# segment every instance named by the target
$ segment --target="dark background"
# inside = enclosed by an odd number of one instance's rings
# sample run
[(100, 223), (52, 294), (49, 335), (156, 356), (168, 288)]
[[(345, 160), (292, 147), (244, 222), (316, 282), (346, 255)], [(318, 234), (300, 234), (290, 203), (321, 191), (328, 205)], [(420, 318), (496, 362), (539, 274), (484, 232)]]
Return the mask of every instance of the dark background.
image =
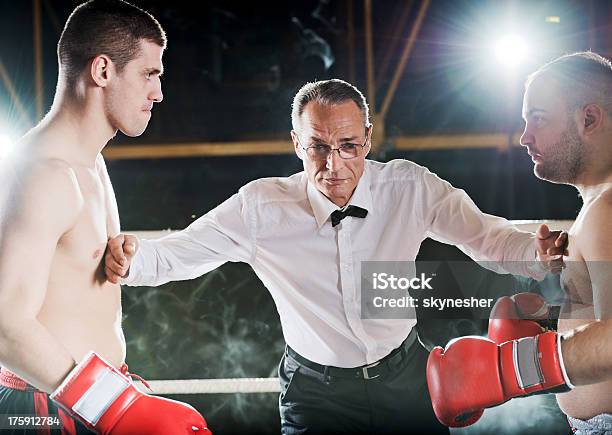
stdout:
[[(516, 133), (523, 127), (520, 113), (523, 83), (527, 74), (558, 55), (590, 48), (604, 55), (609, 54), (611, 4), (607, 1), (520, 1), (434, 0), (430, 6), (384, 125), (388, 136), (381, 152), (370, 157), (383, 161), (398, 158), (413, 159), (467, 192), (483, 211), (513, 219), (574, 219), (582, 202), (574, 188), (542, 182), (533, 176), (531, 160), (521, 147), (401, 151), (394, 149), (394, 137), (435, 134)], [(141, 1), (133, 1), (153, 13), (167, 32), (169, 43), (164, 57), (163, 104), (156, 105), (149, 128), (140, 138), (115, 137), (110, 146), (285, 139), (289, 151), (290, 105), (292, 97), (304, 82), (335, 77), (349, 80), (366, 93), (363, 2), (347, 0), (265, 1)], [(157, 288), (124, 288), (124, 322), (131, 370), (149, 379), (176, 379), (274, 376), (284, 346), (278, 316), (269, 294), (246, 265), (228, 264), (199, 279)], [(180, 229), (233, 194), (246, 182), (261, 177), (289, 175), (301, 170), (301, 161), (290, 154), (166, 159), (108, 160), (124, 230)], [(35, 104), (32, 1), (0, 0), (0, 58), (31, 118), (23, 119), (14, 105), (4, 83), (0, 83), (0, 132), (16, 138), (32, 126), (35, 118)], [(195, 405), (206, 415), (215, 433), (278, 433), (277, 394), (176, 396)], [(373, 0), (373, 22), (377, 80), (376, 107), (380, 107), (420, 1)], [(553, 398), (542, 396), (488, 411), (484, 421), (465, 433), (565, 433), (567, 428)], [(44, 97), (46, 111), (51, 105), (57, 74), (55, 50), (61, 26), (78, 1), (44, 0), (42, 6)], [(455, 319), (421, 319), (418, 330), (427, 343), (445, 344), (452, 336), (482, 332), (482, 320), (461, 320), (470, 313), (458, 312)], [(527, 40), (532, 52), (513, 72), (493, 60), (488, 44), (511, 27)], [(419, 259), (465, 259), (456, 249), (428, 241), (423, 245)], [(405, 6), (413, 6), (399, 41), (391, 33), (395, 22)], [(347, 17), (352, 9), (354, 20), (354, 56), (351, 62)], [(388, 69), (384, 67), (384, 51), (396, 42)], [(505, 291), (513, 291), (518, 283), (505, 276)], [(545, 16), (560, 16), (560, 23), (546, 23)]]

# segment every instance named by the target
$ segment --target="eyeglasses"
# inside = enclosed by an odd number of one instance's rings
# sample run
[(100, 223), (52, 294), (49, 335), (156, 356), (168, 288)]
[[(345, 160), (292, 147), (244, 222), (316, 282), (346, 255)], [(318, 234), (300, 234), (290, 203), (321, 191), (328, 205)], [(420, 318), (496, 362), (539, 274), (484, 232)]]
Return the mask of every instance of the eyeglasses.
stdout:
[(309, 158), (315, 161), (320, 161), (327, 160), (329, 156), (332, 152), (337, 151), (340, 158), (345, 159), (352, 159), (359, 156), (362, 150), (367, 144), (367, 136), (363, 144), (346, 143), (342, 144), (337, 148), (333, 148), (329, 145), (325, 144), (316, 144), (306, 147), (302, 147), (306, 152)]

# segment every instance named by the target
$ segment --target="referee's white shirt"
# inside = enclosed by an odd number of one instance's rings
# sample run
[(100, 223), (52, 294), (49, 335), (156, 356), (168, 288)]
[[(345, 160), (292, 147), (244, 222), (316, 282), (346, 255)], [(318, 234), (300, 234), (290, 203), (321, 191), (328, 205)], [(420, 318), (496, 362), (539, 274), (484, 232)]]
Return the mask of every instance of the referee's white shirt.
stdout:
[(301, 355), (317, 363), (341, 367), (354, 367), (378, 361), (402, 343), (416, 323), (414, 314), (410, 319), (362, 319), (360, 315), (360, 266), (362, 261), (415, 261), (421, 242), (428, 237), (455, 245), (475, 260), (496, 262), (521, 261), (525, 269), (512, 272), (535, 277), (541, 277), (527, 265), (535, 259), (534, 234), (518, 230), (505, 219), (482, 213), (464, 191), (453, 187), (423, 167), (407, 160), (396, 160), (386, 163), (366, 160), (364, 173), (349, 203), (369, 210), (366, 218), (347, 217), (333, 228), (329, 215), (338, 208), (312, 185), (304, 172), (285, 177), (259, 179), (244, 186), (233, 196), (183, 230), (156, 240), (141, 240), (127, 277), (121, 283), (132, 286), (156, 286), (170, 281), (192, 279), (210, 271), (227, 261), (248, 263), (272, 295), (279, 313), (286, 342)]

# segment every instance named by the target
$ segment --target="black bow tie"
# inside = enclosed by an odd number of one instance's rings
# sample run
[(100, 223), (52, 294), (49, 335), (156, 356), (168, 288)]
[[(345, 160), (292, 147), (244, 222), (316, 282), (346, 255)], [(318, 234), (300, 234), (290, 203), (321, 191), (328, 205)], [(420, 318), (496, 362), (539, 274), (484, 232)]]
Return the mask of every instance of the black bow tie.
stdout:
[(349, 205), (346, 209), (342, 210), (337, 210), (331, 213), (331, 218), (332, 226), (334, 227), (338, 225), (343, 218), (350, 216), (361, 218), (365, 218), (368, 212), (367, 210), (360, 207)]

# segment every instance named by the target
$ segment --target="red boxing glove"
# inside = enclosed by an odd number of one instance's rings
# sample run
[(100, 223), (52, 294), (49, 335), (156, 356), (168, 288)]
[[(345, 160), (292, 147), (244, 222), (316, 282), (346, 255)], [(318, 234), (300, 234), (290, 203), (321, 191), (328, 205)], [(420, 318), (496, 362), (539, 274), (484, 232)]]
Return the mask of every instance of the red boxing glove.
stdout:
[(506, 342), (500, 345), (486, 338), (478, 337), (462, 337), (451, 341), (445, 348), (435, 347), (430, 354), (427, 363), (427, 381), (434, 411), (441, 424), (452, 427), (463, 427), (475, 423), (482, 415), (485, 408), (496, 406), (514, 397), (522, 396), (568, 385), (559, 350), (560, 336), (554, 332), (546, 332), (539, 335)]
[(50, 397), (72, 415), (98, 434), (137, 435), (146, 434), (183, 435), (188, 434), (211, 435), (204, 418), (190, 405), (180, 402), (144, 394), (136, 388), (131, 380), (92, 351), (71, 372)]
[(540, 295), (533, 293), (520, 293), (509, 297), (505, 296), (498, 299), (490, 314), (488, 333), (490, 339), (499, 344), (511, 340), (537, 335), (546, 331), (538, 321), (544, 322), (550, 319), (551, 309), (544, 299)]

